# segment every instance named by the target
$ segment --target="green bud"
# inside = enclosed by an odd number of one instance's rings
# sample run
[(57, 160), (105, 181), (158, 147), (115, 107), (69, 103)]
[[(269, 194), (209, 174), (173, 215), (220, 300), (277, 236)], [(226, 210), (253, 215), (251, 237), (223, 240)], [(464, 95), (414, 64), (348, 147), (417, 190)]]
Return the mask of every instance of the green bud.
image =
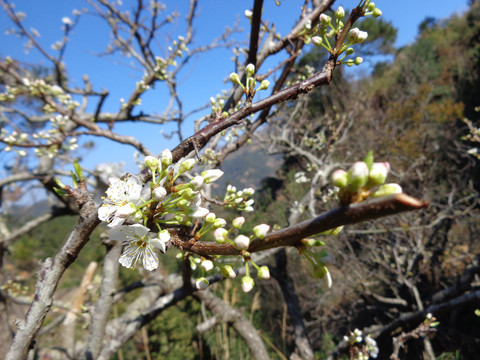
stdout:
[(340, 169), (335, 171), (334, 171), (331, 176), (331, 183), (335, 186), (341, 189), (346, 188), (348, 184), (348, 176), (346, 171)]
[(319, 36), (313, 36), (311, 39), (312, 43), (316, 46), (320, 46), (321, 45), (323, 41), (321, 37)]
[(345, 11), (343, 7), (341, 6), (339, 6), (335, 13), (336, 18), (338, 19), (342, 19), (345, 15)]
[(369, 11), (373, 11), (375, 7), (375, 3), (374, 2), (370, 2), (367, 6), (366, 10)]
[(271, 83), (267, 80), (263, 80), (260, 84), (260, 85), (258, 89), (259, 90), (267, 90), (270, 84)]
[(179, 174), (192, 170), (196, 162), (195, 159), (188, 159), (184, 161), (183, 161), (180, 166), (179, 169)]
[(84, 179), (83, 172), (80, 165), (79, 164), (77, 159), (75, 159), (73, 163), (74, 168), (75, 172), (76, 175), (79, 181), (83, 181)]
[(371, 196), (375, 197), (379, 197), (402, 193), (402, 189), (401, 186), (395, 183), (388, 183), (390, 184), (385, 184), (380, 186)]
[(247, 77), (252, 77), (255, 72), (255, 66), (252, 64), (248, 64), (245, 69), (245, 74), (246, 72)]
[(373, 163), (371, 167), (370, 166), (369, 177), (369, 183), (373, 186), (380, 185), (384, 183), (387, 177), (390, 167), (389, 163), (385, 162), (376, 162), (378, 163)]
[(160, 163), (159, 159), (155, 157), (151, 156), (146, 156), (144, 162), (145, 160), (145, 165), (153, 172), (157, 171), (158, 167), (158, 166)]
[(363, 58), (361, 57), (356, 57), (354, 61), (355, 66), (356, 65), (360, 65), (363, 61)]
[(376, 8), (375, 8), (372, 13), (372, 16), (375, 18), (382, 16), (382, 11), (380, 9)]
[(364, 162), (355, 162), (352, 166), (347, 172), (348, 184), (348, 189), (353, 192), (355, 192), (359, 190), (366, 184), (368, 180), (368, 176), (369, 172), (367, 164)]
[(305, 238), (301, 240), (302, 244), (309, 247), (320, 246), (324, 246), (325, 244), (324, 242), (318, 239), (306, 238)]
[(239, 75), (236, 73), (231, 73), (230, 76), (230, 80), (235, 84), (239, 85), (243, 87), (243, 85), (241, 83)]
[(354, 51), (354, 49), (349, 47), (349, 48), (346, 49), (346, 55), (351, 55)]

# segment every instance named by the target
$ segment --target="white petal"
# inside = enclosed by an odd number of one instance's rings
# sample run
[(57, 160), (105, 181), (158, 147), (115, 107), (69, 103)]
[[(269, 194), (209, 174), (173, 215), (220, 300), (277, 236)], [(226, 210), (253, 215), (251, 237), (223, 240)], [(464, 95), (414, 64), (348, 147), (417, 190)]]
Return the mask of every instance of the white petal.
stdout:
[(158, 259), (156, 255), (153, 251), (146, 249), (143, 256), (143, 267), (147, 270), (151, 271), (155, 270), (158, 266)]
[(131, 254), (124, 253), (119, 259), (119, 263), (123, 266), (127, 268), (132, 268), (132, 264), (134, 257), (134, 255), (130, 253)]
[(101, 221), (108, 222), (112, 215), (117, 209), (119, 207), (106, 204), (103, 204), (98, 210), (98, 216)]

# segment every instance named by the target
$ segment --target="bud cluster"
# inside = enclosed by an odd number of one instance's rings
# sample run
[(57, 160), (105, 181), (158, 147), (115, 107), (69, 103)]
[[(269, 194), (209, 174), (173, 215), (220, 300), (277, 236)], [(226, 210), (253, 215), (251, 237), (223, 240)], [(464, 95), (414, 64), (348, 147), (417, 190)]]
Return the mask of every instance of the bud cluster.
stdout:
[[(270, 229), (270, 226), (266, 224), (259, 224), (252, 229), (253, 234), (249, 236), (237, 233), (242, 229), (245, 222), (245, 217), (238, 217), (232, 220), (230, 229), (225, 228), (226, 222), (222, 219), (208, 219), (210, 213), (204, 222), (214, 224), (213, 238), (219, 244), (229, 244), (240, 250), (245, 262), (246, 274), (241, 280), (241, 284), (243, 291), (247, 292), (251, 290), (255, 284), (249, 273), (249, 264), (253, 265), (257, 271), (257, 276), (262, 279), (267, 279), (271, 277), (267, 266), (258, 266), (250, 257), (248, 249), (252, 240), (257, 239), (263, 240)], [(209, 284), (206, 274), (216, 268), (225, 278), (232, 278), (236, 277), (236, 273), (231, 265), (220, 262), (218, 257), (212, 257), (208, 259), (191, 254), (185, 255), (180, 254), (176, 256), (182, 258), (185, 256), (189, 256), (190, 266), (193, 271), (198, 269), (198, 263), (200, 266), (201, 276), (196, 278), (195, 285), (198, 290), (205, 290)], [(218, 220), (222, 221), (217, 224)]]
[(234, 84), (238, 85), (243, 89), (245, 94), (246, 94), (247, 98), (253, 98), (256, 92), (260, 90), (267, 90), (270, 84), (269, 80), (263, 80), (257, 89), (255, 89), (257, 82), (254, 76), (255, 72), (255, 66), (252, 64), (248, 64), (245, 69), (246, 81), (244, 86), (241, 81), (240, 76), (236, 73), (230, 73), (230, 79)]
[(385, 184), (390, 167), (389, 162), (373, 162), (373, 156), (370, 152), (364, 161), (360, 161), (353, 164), (348, 171), (339, 169), (333, 172), (331, 176), (331, 183), (339, 189), (338, 194), (341, 203), (345, 205), (350, 203), (362, 201), (368, 197), (379, 197), (403, 192), (399, 184), (393, 183)]
[(57, 113), (56, 115), (48, 115), (57, 112), (59, 107), (72, 112), (79, 106), (78, 102), (73, 100), (70, 94), (65, 93), (61, 86), (48, 84), (42, 79), (31, 80), (27, 78), (23, 78), (21, 83), (16, 86), (5, 86), (5, 93), (0, 93), (0, 101), (8, 101), (12, 102), (21, 96), (29, 96), (45, 98), (49, 100), (43, 108), (43, 113), (49, 116), (49, 123), (45, 129), (39, 130), (31, 134), (26, 133), (22, 133), (16, 130), (9, 132), (4, 128), (1, 129), (0, 136), (0, 142), (6, 144), (5, 151), (14, 151), (20, 156), (27, 156), (27, 151), (18, 149), (34, 148), (35, 153), (39, 156), (47, 156), (52, 158), (59, 154), (57, 153), (70, 151), (76, 149), (78, 146), (76, 137), (72, 137), (67, 140), (65, 128), (69, 121), (69, 117)]
[(253, 205), (255, 200), (251, 199), (255, 191), (253, 188), (246, 188), (237, 192), (236, 186), (228, 185), (226, 191), (224, 199), (225, 207), (228, 208), (235, 208), (242, 211), (250, 212), (254, 210), (252, 205)]
[(377, 344), (375, 340), (368, 335), (363, 337), (362, 331), (358, 329), (354, 329), (348, 336), (344, 336), (343, 341), (348, 348), (350, 353), (354, 359), (364, 359), (377, 358), (379, 353), (379, 349)]
[[(336, 51), (332, 45), (336, 40), (345, 27), (344, 21), (345, 11), (343, 7), (339, 6), (335, 12), (330, 16), (324, 13), (320, 15), (318, 24), (313, 27), (310, 21), (306, 21), (303, 29), (300, 33), (304, 38), (306, 44), (311, 43), (317, 47), (323, 46), (330, 53), (335, 52), (335, 55), (345, 54), (337, 60), (347, 66), (360, 65), (363, 61), (362, 57), (357, 57), (346, 60), (344, 60), (346, 56), (351, 55), (354, 51), (351, 46), (364, 42), (368, 36), (367, 32), (354, 28), (349, 31), (344, 43)], [(368, 0), (359, 5), (363, 8), (363, 16), (369, 16), (378, 17), (382, 15), (381, 10), (375, 7), (375, 4)]]

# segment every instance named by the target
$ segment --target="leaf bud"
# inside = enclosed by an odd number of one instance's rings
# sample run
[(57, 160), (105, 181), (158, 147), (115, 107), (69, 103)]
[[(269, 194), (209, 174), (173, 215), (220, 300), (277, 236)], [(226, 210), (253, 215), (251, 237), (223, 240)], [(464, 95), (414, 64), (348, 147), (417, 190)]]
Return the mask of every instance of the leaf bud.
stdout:
[(379, 187), (372, 195), (374, 197), (380, 197), (385, 196), (402, 193), (402, 189), (400, 185), (395, 183), (390, 183), (388, 184), (384, 184)]

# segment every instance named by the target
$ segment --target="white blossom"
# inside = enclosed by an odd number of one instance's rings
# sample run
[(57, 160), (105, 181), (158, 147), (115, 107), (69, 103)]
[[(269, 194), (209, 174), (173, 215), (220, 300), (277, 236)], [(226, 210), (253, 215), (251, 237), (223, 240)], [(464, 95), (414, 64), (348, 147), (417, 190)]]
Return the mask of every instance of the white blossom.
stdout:
[(154, 249), (155, 248), (159, 249), (164, 253), (166, 249), (166, 245), (170, 238), (170, 234), (165, 229), (157, 234), (152, 232), (147, 228), (139, 224), (133, 224), (135, 225), (122, 226), (114, 228), (110, 230), (110, 237), (112, 240), (121, 241), (125, 247), (123, 253), (119, 259), (120, 264), (125, 267), (134, 269), (138, 260), (142, 259), (143, 267), (147, 270), (151, 271), (157, 269), (159, 261)]

